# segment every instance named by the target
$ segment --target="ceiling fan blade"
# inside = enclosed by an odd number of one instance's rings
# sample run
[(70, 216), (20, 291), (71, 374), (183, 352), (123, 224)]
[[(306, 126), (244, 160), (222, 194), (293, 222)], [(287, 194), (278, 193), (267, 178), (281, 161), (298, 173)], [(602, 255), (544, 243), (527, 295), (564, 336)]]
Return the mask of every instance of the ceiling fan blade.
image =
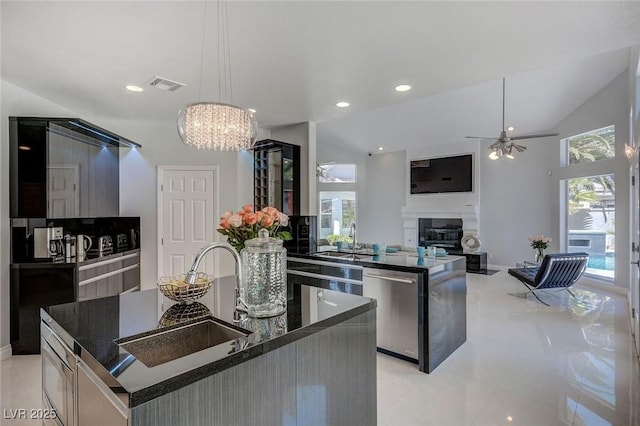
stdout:
[(526, 146), (520, 145), (513, 143), (512, 144), (511, 142), (510, 147), (514, 148), (520, 153), (526, 150), (527, 148)]
[(548, 137), (553, 136), (557, 136), (560, 134), (558, 133), (542, 133), (540, 134), (528, 135), (514, 136), (510, 136), (509, 139), (512, 140), (528, 139), (535, 138)]
[(497, 139), (494, 137), (487, 137), (471, 136), (465, 136), (465, 138), (483, 139)]

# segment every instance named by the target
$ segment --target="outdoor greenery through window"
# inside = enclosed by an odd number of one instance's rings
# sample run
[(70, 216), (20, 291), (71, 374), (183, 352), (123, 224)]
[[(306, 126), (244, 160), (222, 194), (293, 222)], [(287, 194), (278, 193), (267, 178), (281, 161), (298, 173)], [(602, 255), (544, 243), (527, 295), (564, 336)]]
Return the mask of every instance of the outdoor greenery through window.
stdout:
[(567, 240), (568, 252), (588, 252), (589, 260), (587, 272), (599, 276), (614, 279), (615, 251), (615, 180), (614, 175), (605, 175), (570, 179), (566, 181), (567, 186), (568, 217), (567, 222), (568, 236)]
[(317, 167), (317, 172), (319, 183), (356, 183), (356, 164), (340, 164), (328, 163), (326, 164), (319, 164)]
[(587, 163), (607, 159), (613, 159), (615, 156), (615, 126), (611, 125), (606, 127), (564, 139), (568, 150), (568, 165)]
[[(611, 161), (604, 168), (596, 162), (615, 158), (615, 126), (611, 125), (564, 139), (562, 140), (566, 155), (566, 166), (570, 171), (569, 175), (573, 178), (564, 180), (565, 194), (566, 227), (563, 231), (566, 236), (566, 252), (585, 252), (590, 255), (586, 273), (613, 281), (615, 269), (615, 167)], [(580, 165), (580, 167), (572, 169), (573, 165)]]
[(338, 241), (342, 241), (351, 242), (349, 235), (351, 225), (357, 221), (356, 214), (356, 191), (321, 191), (319, 194), (320, 208), (320, 221), (319, 238), (327, 240), (331, 245)]

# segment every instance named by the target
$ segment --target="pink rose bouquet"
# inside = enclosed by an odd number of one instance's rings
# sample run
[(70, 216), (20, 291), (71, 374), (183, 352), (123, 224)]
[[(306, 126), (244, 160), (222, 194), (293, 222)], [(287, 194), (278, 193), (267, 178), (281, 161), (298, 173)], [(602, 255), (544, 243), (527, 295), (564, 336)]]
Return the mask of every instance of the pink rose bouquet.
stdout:
[(284, 240), (292, 240), (291, 233), (280, 228), (287, 226), (289, 221), (288, 216), (277, 209), (273, 207), (266, 207), (259, 211), (255, 212), (252, 204), (246, 204), (239, 212), (227, 211), (221, 216), (219, 227), (217, 230), (220, 234), (227, 236), (228, 241), (239, 253), (244, 247), (244, 243), (246, 240), (258, 237), (258, 231), (262, 229), (267, 229), (270, 236)]
[(547, 249), (549, 244), (553, 240), (549, 237), (545, 237), (543, 235), (539, 236), (535, 236), (531, 237), (528, 238), (530, 242), (532, 248), (537, 249), (543, 249), (541, 250)]

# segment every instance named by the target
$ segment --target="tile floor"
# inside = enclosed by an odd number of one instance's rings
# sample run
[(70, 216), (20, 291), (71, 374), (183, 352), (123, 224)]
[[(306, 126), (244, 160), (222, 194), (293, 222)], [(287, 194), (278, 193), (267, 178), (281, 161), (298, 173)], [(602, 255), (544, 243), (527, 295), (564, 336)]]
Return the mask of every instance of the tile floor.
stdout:
[[(504, 272), (491, 276), (468, 274), (468, 341), (430, 375), (418, 372), (416, 366), (385, 355), (378, 354), (378, 424), (387, 426), (438, 425), (593, 425), (640, 425), (640, 373), (630, 333), (626, 301), (624, 297), (585, 287), (578, 287), (577, 292), (583, 302), (573, 300), (565, 294), (542, 296), (552, 306), (546, 307), (531, 298), (514, 297), (508, 293), (522, 294), (524, 287)], [(36, 420), (22, 421), (5, 419), (9, 409), (40, 407), (40, 356), (19, 356), (0, 362), (0, 425), (41, 424)]]

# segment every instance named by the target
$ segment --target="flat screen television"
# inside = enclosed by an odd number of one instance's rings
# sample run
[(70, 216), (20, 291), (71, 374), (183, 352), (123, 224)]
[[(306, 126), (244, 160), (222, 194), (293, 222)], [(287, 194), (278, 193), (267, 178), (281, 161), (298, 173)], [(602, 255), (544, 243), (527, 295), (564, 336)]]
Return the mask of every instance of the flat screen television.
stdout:
[(472, 154), (463, 155), (419, 160), (414, 160), (410, 162), (410, 194), (437, 193), (466, 192), (473, 192), (473, 161)]

